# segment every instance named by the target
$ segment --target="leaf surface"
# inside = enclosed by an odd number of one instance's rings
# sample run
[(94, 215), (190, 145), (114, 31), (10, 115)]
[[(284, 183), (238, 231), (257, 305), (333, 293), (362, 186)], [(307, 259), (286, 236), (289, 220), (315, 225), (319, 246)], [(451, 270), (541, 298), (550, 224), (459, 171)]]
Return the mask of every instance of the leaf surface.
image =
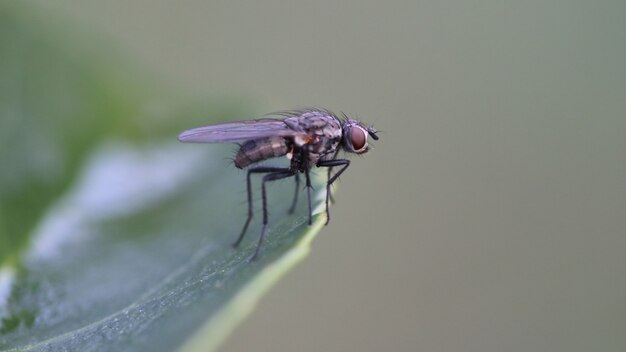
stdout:
[[(258, 261), (249, 263), (261, 229), (259, 206), (242, 245), (236, 251), (229, 246), (241, 232), (246, 212), (245, 173), (234, 168), (229, 161), (233, 146), (181, 144), (175, 138), (182, 129), (241, 116), (245, 105), (213, 101), (175, 110), (186, 103), (118, 65), (102, 61), (98, 45), (84, 45), (85, 38), (71, 34), (42, 14), (10, 1), (0, 6), (0, 166), (0, 325), (0, 350), (53, 351), (206, 351), (215, 348), (250, 311), (263, 293), (308, 252), (311, 239), (322, 226), (323, 217), (316, 215), (313, 226), (307, 226), (305, 192), (301, 195), (297, 213), (286, 215), (294, 190), (293, 182), (282, 181), (269, 185), (270, 229)], [(321, 206), (323, 186), (315, 179), (314, 206)], [(257, 204), (261, 199), (257, 177), (254, 189)], [(199, 118), (214, 115), (214, 121)]]

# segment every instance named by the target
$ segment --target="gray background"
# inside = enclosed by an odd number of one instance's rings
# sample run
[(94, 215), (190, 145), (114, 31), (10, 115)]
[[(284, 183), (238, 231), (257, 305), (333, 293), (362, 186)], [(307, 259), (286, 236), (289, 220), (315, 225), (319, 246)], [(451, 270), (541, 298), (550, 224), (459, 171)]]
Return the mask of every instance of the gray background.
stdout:
[(624, 1), (390, 1), (245, 2), (167, 1), (58, 1), (52, 10), (90, 26), (115, 41), (149, 72), (156, 72), (175, 87), (194, 94), (247, 96), (265, 112), (301, 106), (321, 106), (353, 114), (384, 131), (373, 152), (355, 160), (342, 180), (331, 223), (316, 239), (311, 256), (276, 286), (222, 350), (373, 351), (626, 351), (626, 26)]

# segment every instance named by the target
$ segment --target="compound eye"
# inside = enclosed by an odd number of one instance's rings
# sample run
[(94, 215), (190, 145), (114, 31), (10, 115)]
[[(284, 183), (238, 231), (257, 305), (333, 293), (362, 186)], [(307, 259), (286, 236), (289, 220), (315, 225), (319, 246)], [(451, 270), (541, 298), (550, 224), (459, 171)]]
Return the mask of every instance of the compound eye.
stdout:
[(365, 132), (362, 128), (356, 126), (352, 126), (351, 129), (350, 133), (351, 143), (353, 148), (355, 152), (361, 152), (365, 148), (367, 139), (367, 136)]

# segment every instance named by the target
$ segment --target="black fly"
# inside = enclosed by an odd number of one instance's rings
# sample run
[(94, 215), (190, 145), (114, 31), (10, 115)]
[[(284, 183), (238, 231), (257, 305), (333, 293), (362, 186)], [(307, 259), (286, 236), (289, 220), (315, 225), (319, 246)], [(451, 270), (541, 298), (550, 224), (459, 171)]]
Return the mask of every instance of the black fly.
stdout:
[[(268, 227), (268, 220), (266, 182), (292, 177), (295, 177), (296, 191), (289, 213), (293, 212), (297, 203), (299, 184), (299, 173), (304, 173), (306, 182), (308, 202), (309, 226), (312, 222), (312, 215), (310, 191), (311, 185), (309, 172), (312, 167), (328, 167), (326, 202), (327, 225), (329, 220), (329, 200), (331, 196), (331, 185), (349, 166), (350, 160), (336, 158), (340, 149), (350, 153), (363, 154), (369, 150), (368, 135), (378, 141), (377, 131), (372, 127), (367, 127), (357, 120), (349, 119), (344, 114), (341, 118), (326, 109), (307, 109), (275, 113), (276, 118), (267, 118), (210, 125), (187, 130), (179, 135), (178, 139), (183, 142), (217, 143), (230, 142), (243, 142), (234, 159), (235, 166), (241, 169), (260, 161), (275, 157), (286, 156), (290, 159), (290, 167), (276, 167), (254, 166), (249, 168), (247, 174), (248, 216), (241, 233), (232, 246), (237, 247), (242, 241), (253, 215), (251, 180), (251, 173), (263, 173), (262, 186), (263, 226), (252, 260), (256, 259)], [(341, 168), (331, 177), (332, 167)]]

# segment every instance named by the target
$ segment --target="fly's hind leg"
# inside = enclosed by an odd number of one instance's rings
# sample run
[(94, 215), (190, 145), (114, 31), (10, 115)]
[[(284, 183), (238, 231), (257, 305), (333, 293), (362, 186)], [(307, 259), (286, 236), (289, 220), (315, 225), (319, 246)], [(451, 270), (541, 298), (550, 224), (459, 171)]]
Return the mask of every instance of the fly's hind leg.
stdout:
[(253, 204), (251, 184), (251, 174), (256, 173), (278, 173), (289, 172), (289, 168), (267, 167), (254, 167), (247, 170), (247, 189), (248, 211), (248, 215), (246, 221), (242, 230), (238, 238), (232, 245), (235, 249), (240, 244), (244, 237), (247, 229), (251, 220), (253, 216)]

